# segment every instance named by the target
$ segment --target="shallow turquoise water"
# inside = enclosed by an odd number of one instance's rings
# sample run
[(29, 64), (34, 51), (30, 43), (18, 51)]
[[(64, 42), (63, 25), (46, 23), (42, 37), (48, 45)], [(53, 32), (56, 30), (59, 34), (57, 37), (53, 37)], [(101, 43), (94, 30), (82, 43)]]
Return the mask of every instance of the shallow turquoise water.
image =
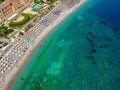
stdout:
[(15, 82), (12, 89), (15, 90), (120, 90), (120, 69), (119, 71), (120, 63), (119, 64), (120, 56), (120, 21), (120, 10), (118, 9), (119, 5), (119, 0), (106, 0), (91, 0), (90, 2), (70, 16), (66, 21), (51, 34), (37, 50), (29, 62), (21, 73), (21, 74)]

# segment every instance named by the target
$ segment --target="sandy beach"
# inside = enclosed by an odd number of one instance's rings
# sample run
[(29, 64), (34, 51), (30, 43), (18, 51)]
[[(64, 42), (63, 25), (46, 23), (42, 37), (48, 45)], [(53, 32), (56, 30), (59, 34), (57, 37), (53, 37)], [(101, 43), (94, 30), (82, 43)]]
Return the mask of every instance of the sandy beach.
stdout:
[(70, 15), (75, 11), (78, 9), (88, 1), (89, 0), (81, 0), (80, 3), (77, 4), (70, 9), (66, 11), (65, 11), (62, 13), (61, 14), (58, 19), (57, 19), (52, 23), (38, 36), (35, 41), (35, 43), (31, 48), (30, 47), (26, 53), (16, 66), (17, 67), (15, 67), (9, 72), (10, 73), (6, 75), (6, 79), (4, 84), (2, 88), (0, 88), (0, 90), (10, 90), (11, 87), (15, 80), (19, 75), (25, 66), (29, 61), (31, 57), (37, 49), (47, 37), (47, 36), (53, 32), (63, 21), (67, 19), (69, 15)]

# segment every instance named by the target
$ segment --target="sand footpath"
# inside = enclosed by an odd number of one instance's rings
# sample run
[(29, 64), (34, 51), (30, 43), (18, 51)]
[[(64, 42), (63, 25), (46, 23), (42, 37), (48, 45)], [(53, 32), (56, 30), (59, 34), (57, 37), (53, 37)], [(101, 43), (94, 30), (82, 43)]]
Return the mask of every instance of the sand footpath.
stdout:
[(26, 53), (16, 66), (17, 67), (15, 67), (11, 70), (9, 74), (6, 75), (6, 79), (2, 87), (1, 89), (0, 87), (0, 90), (10, 90), (11, 87), (15, 80), (19, 75), (27, 63), (30, 59), (33, 54), (34, 54), (37, 49), (47, 37), (47, 36), (53, 32), (65, 19), (66, 21), (66, 17), (67, 19), (69, 15), (70, 15), (75, 11), (85, 4), (88, 0), (81, 0), (80, 3), (77, 4), (70, 9), (66, 11), (65, 11), (62, 13), (61, 14), (58, 19), (57, 19), (46, 28), (40, 35), (36, 38), (35, 43)]

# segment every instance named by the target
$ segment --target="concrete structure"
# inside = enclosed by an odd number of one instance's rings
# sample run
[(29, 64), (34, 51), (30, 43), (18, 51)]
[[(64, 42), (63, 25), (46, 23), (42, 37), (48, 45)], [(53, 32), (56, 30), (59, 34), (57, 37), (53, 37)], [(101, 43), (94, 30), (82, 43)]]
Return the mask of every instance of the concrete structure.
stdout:
[(16, 14), (20, 13), (22, 11), (27, 7), (30, 5), (31, 1), (32, 0), (6, 0), (0, 4), (0, 24), (6, 23), (6, 22), (8, 19), (12, 19), (14, 15), (15, 17), (16, 15)]

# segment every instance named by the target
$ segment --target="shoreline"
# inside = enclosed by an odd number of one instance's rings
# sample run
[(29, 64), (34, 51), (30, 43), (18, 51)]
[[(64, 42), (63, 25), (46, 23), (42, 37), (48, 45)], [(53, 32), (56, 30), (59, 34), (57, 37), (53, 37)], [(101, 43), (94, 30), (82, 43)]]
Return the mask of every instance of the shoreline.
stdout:
[(55, 30), (58, 26), (62, 24), (62, 22), (63, 22), (72, 14), (86, 3), (90, 0), (81, 0), (80, 2), (67, 11), (63, 11), (65, 12), (61, 14), (58, 19), (57, 19), (52, 23), (38, 36), (35, 41), (36, 43), (31, 47), (30, 48), (19, 62), (16, 66), (17, 67), (15, 67), (10, 71), (9, 75), (6, 75), (7, 79), (6, 77), (7, 81), (6, 79), (5, 84), (1, 89), (0, 87), (0, 90), (11, 90), (12, 87), (15, 81), (20, 74), (22, 70), (29, 61), (30, 59), (38, 48), (50, 34), (54, 31), (55, 31)]

